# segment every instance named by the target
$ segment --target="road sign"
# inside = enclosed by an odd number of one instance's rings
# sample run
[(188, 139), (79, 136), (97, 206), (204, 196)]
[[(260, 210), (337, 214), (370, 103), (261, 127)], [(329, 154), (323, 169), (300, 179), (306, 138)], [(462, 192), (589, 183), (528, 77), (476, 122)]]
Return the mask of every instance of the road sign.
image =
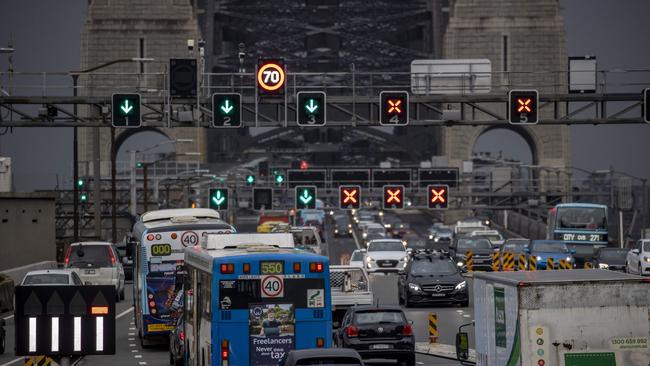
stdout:
[(295, 186), (295, 205), (296, 209), (316, 209), (317, 190), (316, 186)]
[(289, 188), (301, 185), (312, 185), (321, 188), (325, 187), (326, 176), (327, 171), (323, 169), (298, 170), (294, 169), (287, 169), (287, 180)]
[(534, 90), (510, 90), (508, 94), (509, 103), (508, 112), (509, 110), (508, 119), (509, 123), (514, 124), (538, 124), (538, 118), (539, 94), (537, 90)]
[(260, 210), (264, 209), (268, 210), (272, 209), (273, 197), (273, 193), (271, 188), (253, 188), (253, 210)]
[(643, 89), (643, 121), (646, 123), (650, 123), (650, 88), (647, 88)]
[(248, 175), (247, 175), (245, 180), (247, 185), (252, 186), (255, 184), (255, 180), (256, 180), (254, 175), (250, 174)]
[(212, 111), (213, 113), (212, 126), (219, 128), (237, 128), (242, 127), (242, 118), (241, 95), (237, 93), (216, 93), (212, 95)]
[(359, 169), (341, 170), (333, 169), (330, 170), (331, 176), (331, 183), (334, 187), (342, 185), (357, 185), (363, 187), (369, 187), (370, 183), (370, 169)]
[(209, 188), (209, 207), (215, 210), (228, 210), (229, 198), (229, 190), (226, 188)]
[(359, 209), (361, 205), (361, 187), (357, 185), (343, 185), (339, 187), (339, 209)]
[(412, 174), (410, 169), (372, 169), (373, 187), (382, 187), (385, 185), (401, 185), (409, 187), (411, 186)]
[(383, 209), (402, 209), (404, 206), (404, 186), (400, 185), (384, 185), (383, 188)]
[(283, 171), (275, 171), (274, 174), (274, 181), (276, 185), (281, 186), (285, 184), (286, 179), (285, 175)]
[(300, 126), (322, 126), (326, 125), (326, 92), (298, 92), (296, 100), (297, 102), (296, 108), (297, 112), (297, 124)]
[(141, 100), (140, 94), (134, 93), (114, 93), (112, 96), (112, 123), (113, 127), (117, 127), (136, 128), (141, 126)]
[(432, 168), (428, 169), (422, 168), (418, 169), (418, 173), (419, 187), (426, 187), (429, 185), (437, 185), (442, 184), (447, 185), (451, 187), (455, 187), (458, 185), (459, 169), (457, 168), (449, 167), (447, 168)]
[(399, 126), (408, 125), (409, 121), (409, 94), (405, 91), (382, 91), (380, 94), (380, 125)]
[(430, 185), (427, 187), (428, 193), (427, 195), (428, 199), (428, 207), (431, 209), (448, 209), (449, 193), (449, 185)]
[(283, 59), (258, 59), (257, 76), (257, 83), (260, 94), (273, 95), (280, 95), (285, 93), (284, 89), (286, 78), (286, 73), (284, 61)]
[(283, 280), (280, 276), (272, 275), (262, 276), (261, 283), (261, 298), (280, 298), (284, 297), (284, 285)]
[(188, 98), (197, 97), (197, 78), (197, 63), (196, 59), (190, 58), (170, 58), (169, 79), (169, 92), (171, 97)]

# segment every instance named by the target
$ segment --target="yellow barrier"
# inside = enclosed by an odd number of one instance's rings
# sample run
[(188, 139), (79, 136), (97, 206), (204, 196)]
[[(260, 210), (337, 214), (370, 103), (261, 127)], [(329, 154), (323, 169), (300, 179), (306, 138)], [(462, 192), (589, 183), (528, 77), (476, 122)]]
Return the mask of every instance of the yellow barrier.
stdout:
[(26, 357), (24, 360), (24, 365), (27, 366), (50, 366), (59, 365), (55, 362), (54, 362), (52, 358), (44, 356), (32, 356), (30, 357)]
[(430, 343), (437, 343), (438, 339), (438, 323), (437, 314), (435, 313), (429, 313), (428, 320), (429, 342)]
[(572, 269), (572, 265), (571, 261), (560, 259), (559, 262), (559, 268), (564, 270), (568, 270)]
[(537, 269), (537, 259), (535, 256), (531, 255), (530, 257), (529, 255), (529, 263), (528, 270), (532, 271), (536, 271)]
[(518, 257), (518, 270), (521, 271), (525, 271), (526, 269), (526, 256), (524, 253), (520, 253)]
[(503, 271), (514, 271), (514, 253), (512, 252), (504, 252), (502, 255), (503, 264), (502, 265)]
[(555, 266), (553, 258), (549, 258), (551, 257), (547, 258), (546, 270), (552, 270), (556, 269), (553, 267)]
[(473, 272), (473, 252), (470, 250), (469, 249), (466, 253), (466, 261), (467, 271), (469, 272)]
[(500, 270), (500, 253), (498, 252), (494, 252), (492, 255), (492, 262), (491, 267), (492, 271), (496, 272)]
[(594, 267), (592, 263), (590, 262), (585, 262), (584, 265), (584, 269), (593, 269)]

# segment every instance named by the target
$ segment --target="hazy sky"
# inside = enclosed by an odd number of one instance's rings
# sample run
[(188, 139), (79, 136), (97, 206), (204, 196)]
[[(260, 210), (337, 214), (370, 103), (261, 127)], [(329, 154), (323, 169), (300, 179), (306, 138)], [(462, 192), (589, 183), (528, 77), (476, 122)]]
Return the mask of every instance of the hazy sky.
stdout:
[[(84, 23), (87, 0), (0, 0), (0, 46), (6, 46), (11, 36), (16, 51), (13, 56), (14, 71), (67, 71), (79, 69), (80, 32)], [(650, 11), (650, 0), (561, 0), (567, 33), (568, 56), (589, 55), (597, 56), (599, 69), (650, 69), (650, 49), (647, 38), (650, 33), (650, 23), (646, 20)], [(72, 130), (68, 128), (25, 128), (8, 131), (0, 128), (0, 155), (12, 157), (15, 189), (21, 191), (52, 188), (58, 183), (64, 185), (63, 178), (69, 179), (72, 168)], [(650, 179), (650, 169), (646, 160), (650, 153), (650, 125), (576, 126), (571, 128), (572, 165), (591, 170), (613, 168)], [(475, 150), (504, 151), (505, 155), (526, 159), (530, 154), (526, 145), (514, 138), (510, 131), (495, 131), (479, 140)], [(0, 54), (0, 71), (7, 71), (7, 56)], [(645, 73), (646, 80), (637, 80), (650, 85), (650, 73)], [(156, 142), (144, 141), (143, 146), (152, 145)], [(71, 83), (66, 77), (59, 83)], [(7, 81), (0, 79), (0, 87)]]

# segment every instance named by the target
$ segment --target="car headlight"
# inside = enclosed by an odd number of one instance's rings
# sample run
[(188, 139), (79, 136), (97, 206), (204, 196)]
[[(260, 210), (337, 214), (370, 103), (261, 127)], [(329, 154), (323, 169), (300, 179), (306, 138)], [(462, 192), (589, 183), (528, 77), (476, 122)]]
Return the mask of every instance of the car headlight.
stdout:
[(384, 224), (384, 227), (387, 228), (391, 228), (391, 224)]
[(416, 292), (417, 292), (421, 291), (421, 287), (417, 284), (411, 283), (409, 283), (409, 290)]
[(569, 256), (564, 259), (569, 262), (570, 262), (574, 259), (573, 258)]
[(428, 235), (429, 240), (433, 240), (434, 238), (434, 236), (432, 235)]
[(536, 256), (537, 261), (541, 261), (542, 259), (542, 257), (540, 256)]
[(486, 226), (489, 226), (490, 225), (490, 221), (489, 220), (485, 220), (485, 222), (484, 222)]
[(380, 216), (383, 216), (384, 215), (383, 211), (381, 211), (377, 214)]
[(338, 231), (340, 230), (336, 229), (335, 228), (334, 233), (338, 234), (340, 232)]
[(608, 269), (609, 267), (609, 265), (604, 263), (599, 263), (599, 268), (602, 269)]
[(403, 246), (407, 246), (408, 242), (406, 240), (402, 240), (402, 242)]
[(457, 264), (458, 267), (461, 267), (465, 264), (461, 261), (458, 261)]
[(329, 215), (332, 216), (334, 215), (334, 211), (332, 209), (330, 212), (329, 210)]
[(350, 222), (348, 225), (348, 228), (352, 228), (352, 224)]
[(408, 256), (404, 256), (402, 259), (403, 262), (407, 262), (409, 258)]
[(466, 288), (467, 283), (465, 282), (467, 281), (462, 281), (462, 282), (458, 284), (455, 286), (455, 290), (457, 290), (458, 291), (463, 289)]
[(370, 262), (375, 260), (371, 257), (366, 256), (365, 259), (365, 261), (369, 263)]
[(650, 262), (650, 257), (644, 257), (644, 261), (646, 262)]
[(433, 240), (436, 242), (440, 241), (439, 240), (439, 238), (437, 237)]
[(363, 233), (362, 235), (364, 239), (365, 238), (367, 237), (367, 233)]

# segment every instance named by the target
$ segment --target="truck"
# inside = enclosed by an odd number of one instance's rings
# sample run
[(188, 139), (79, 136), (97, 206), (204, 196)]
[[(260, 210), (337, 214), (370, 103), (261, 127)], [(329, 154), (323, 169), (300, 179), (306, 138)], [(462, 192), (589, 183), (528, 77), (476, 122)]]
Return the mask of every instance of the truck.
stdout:
[(357, 305), (373, 305), (373, 295), (370, 285), (369, 278), (365, 270), (358, 267), (346, 265), (330, 265), (330, 279), (332, 306), (332, 319), (334, 328), (339, 328), (344, 315), (348, 308)]
[[(588, 366), (605, 365), (646, 366), (650, 364), (650, 352), (648, 340), (650, 336), (650, 279), (612, 271), (584, 270), (474, 273), (473, 288), (475, 318), (474, 325), (476, 344), (476, 364), (480, 366), (515, 366)], [(457, 337), (457, 351), (460, 360), (468, 354), (462, 349), (468, 334), (458, 332)]]

